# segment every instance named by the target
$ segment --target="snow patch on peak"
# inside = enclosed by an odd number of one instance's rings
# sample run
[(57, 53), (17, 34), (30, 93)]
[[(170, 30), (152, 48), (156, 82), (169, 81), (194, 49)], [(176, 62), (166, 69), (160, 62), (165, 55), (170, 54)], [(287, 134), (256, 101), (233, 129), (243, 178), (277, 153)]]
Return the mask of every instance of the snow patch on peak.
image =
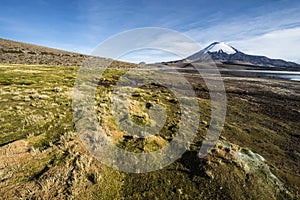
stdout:
[(224, 42), (216, 42), (212, 44), (205, 49), (206, 52), (212, 52), (223, 53), (221, 52), (228, 54), (233, 54), (237, 53), (237, 50), (236, 50), (232, 47)]

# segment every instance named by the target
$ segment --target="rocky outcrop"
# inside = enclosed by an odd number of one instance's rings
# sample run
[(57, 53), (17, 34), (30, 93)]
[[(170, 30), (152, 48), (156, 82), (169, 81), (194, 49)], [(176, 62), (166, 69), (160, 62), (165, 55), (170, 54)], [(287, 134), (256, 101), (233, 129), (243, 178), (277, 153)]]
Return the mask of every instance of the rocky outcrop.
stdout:
[(279, 178), (273, 173), (273, 169), (269, 166), (267, 161), (260, 155), (250, 150), (231, 143), (227, 141), (223, 138), (217, 142), (216, 146), (211, 151), (205, 159), (203, 165), (204, 174), (211, 180), (212, 184), (216, 182), (221, 185), (220, 190), (226, 191), (227, 195), (234, 199), (240, 199), (242, 193), (244, 198), (257, 199), (293, 199), (292, 195)]

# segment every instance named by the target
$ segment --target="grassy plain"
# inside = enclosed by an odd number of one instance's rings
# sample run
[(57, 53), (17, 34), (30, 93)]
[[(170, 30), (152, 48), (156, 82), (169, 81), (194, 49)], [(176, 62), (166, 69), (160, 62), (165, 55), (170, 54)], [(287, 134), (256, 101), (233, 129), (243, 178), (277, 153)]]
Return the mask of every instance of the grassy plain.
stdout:
[[(160, 170), (144, 174), (123, 173), (102, 164), (87, 151), (80, 140), (74, 127), (72, 108), (72, 92), (79, 67), (68, 66), (26, 65), (0, 64), (0, 195), (6, 199), (147, 199), (250, 199), (288, 199), (299, 198), (300, 182), (300, 83), (286, 81), (229, 77), (224, 78), (228, 101), (228, 107), (225, 125), (220, 142), (205, 159), (198, 158), (197, 154), (209, 125), (211, 109), (209, 95), (205, 83), (194, 74), (186, 73), (186, 77), (193, 86), (198, 98), (201, 118), (198, 125), (198, 133), (190, 147), (182, 157), (172, 164)], [(126, 135), (116, 124), (110, 111), (110, 103), (109, 97), (119, 77), (127, 71), (120, 68), (123, 63), (116, 62), (112, 65), (117, 67), (106, 71), (101, 79), (97, 80), (96, 108), (100, 124), (113, 139), (118, 146), (129, 151), (141, 152), (154, 151), (167, 145), (178, 129), (180, 112), (178, 102), (175, 96), (165, 88), (151, 84), (139, 89), (131, 98), (133, 103), (130, 112), (131, 119), (142, 126), (150, 122), (148, 108), (158, 103), (165, 107), (168, 115), (166, 123), (160, 133), (150, 139), (140, 139)], [(262, 156), (267, 160), (263, 162), (254, 152)]]

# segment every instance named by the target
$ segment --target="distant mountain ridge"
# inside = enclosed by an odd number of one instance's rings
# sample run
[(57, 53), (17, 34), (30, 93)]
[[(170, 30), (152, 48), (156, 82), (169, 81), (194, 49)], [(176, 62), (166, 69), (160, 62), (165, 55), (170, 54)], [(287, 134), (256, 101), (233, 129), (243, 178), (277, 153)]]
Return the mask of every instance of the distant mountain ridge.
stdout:
[(215, 42), (210, 45), (202, 50), (188, 57), (186, 60), (193, 62), (199, 60), (204, 59), (208, 54), (211, 59), (218, 64), (226, 64), (241, 65), (261, 67), (271, 68), (290, 69), (296, 69), (300, 70), (300, 65), (296, 63), (287, 61), (280, 59), (272, 59), (265, 56), (250, 55), (246, 54), (227, 44), (223, 42)]
[[(91, 56), (82, 54), (51, 48), (9, 40), (0, 38), (0, 63), (21, 64), (38, 64), (53, 65), (76, 66), (80, 66), (84, 60)], [(272, 59), (264, 56), (250, 55), (244, 53), (229, 45), (224, 42), (215, 42), (210, 45), (202, 50), (186, 58), (185, 61), (190, 62), (195, 62), (200, 60), (209, 58), (209, 60), (213, 60), (216, 64), (226, 64), (256, 67), (264, 68), (268, 69), (295, 70), (300, 70), (300, 65), (296, 63), (283, 60), (279, 59)]]

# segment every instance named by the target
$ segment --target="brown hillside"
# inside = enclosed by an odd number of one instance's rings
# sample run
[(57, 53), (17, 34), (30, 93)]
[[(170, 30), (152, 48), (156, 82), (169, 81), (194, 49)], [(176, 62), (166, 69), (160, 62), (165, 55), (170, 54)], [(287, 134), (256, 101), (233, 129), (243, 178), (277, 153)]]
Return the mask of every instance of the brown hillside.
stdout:
[(8, 40), (0, 38), (0, 63), (21, 64), (35, 64), (56, 65), (73, 66), (77, 66), (81, 65), (82, 61), (88, 56), (86, 55), (80, 54), (61, 50), (30, 44)]

